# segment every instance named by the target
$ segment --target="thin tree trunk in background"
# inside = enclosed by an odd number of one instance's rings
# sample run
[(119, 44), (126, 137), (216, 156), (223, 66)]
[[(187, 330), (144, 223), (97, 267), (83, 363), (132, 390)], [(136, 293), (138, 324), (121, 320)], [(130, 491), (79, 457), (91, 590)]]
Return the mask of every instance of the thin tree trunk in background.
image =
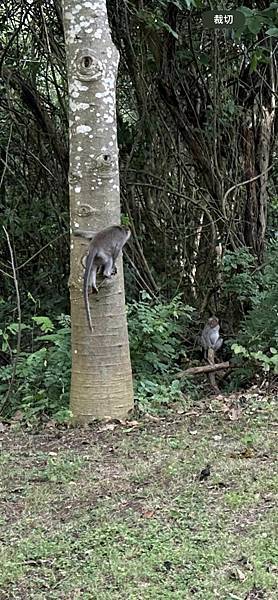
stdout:
[[(64, 22), (68, 69), (69, 98), (70, 166), (69, 172), (71, 228), (96, 232), (108, 226), (120, 223), (120, 201), (115, 96), (115, 89), (118, 61), (118, 52), (111, 40), (105, 0), (77, 3), (73, 0), (63, 0)], [(94, 332), (90, 332), (86, 319), (82, 290), (84, 268), (80, 262), (88, 247), (88, 241), (72, 236), (71, 241), (71, 274), (69, 283), (71, 302), (72, 334), (72, 357), (71, 408), (75, 421), (80, 423), (103, 417), (124, 417), (133, 407), (133, 392), (126, 316), (122, 258), (117, 262), (118, 274), (99, 288), (99, 294), (91, 297), (91, 309)]]

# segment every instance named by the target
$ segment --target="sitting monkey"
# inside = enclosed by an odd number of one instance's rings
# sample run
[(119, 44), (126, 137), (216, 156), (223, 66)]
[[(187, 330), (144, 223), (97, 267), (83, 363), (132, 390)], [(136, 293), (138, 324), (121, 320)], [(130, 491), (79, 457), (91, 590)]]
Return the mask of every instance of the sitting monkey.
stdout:
[(216, 316), (212, 316), (214, 317), (209, 318), (202, 332), (201, 337), (201, 344), (203, 348), (205, 353), (205, 357), (207, 358), (209, 348), (215, 351), (219, 350), (223, 343), (223, 339), (220, 336), (219, 331), (220, 329), (219, 320)]

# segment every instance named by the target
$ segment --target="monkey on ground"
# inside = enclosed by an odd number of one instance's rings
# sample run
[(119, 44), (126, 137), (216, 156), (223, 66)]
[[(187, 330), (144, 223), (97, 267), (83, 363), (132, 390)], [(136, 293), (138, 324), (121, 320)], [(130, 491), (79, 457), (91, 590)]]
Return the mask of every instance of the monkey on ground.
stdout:
[(219, 320), (216, 316), (212, 316), (214, 317), (209, 318), (202, 332), (201, 337), (201, 344), (205, 352), (206, 358), (209, 349), (213, 349), (215, 351), (219, 350), (223, 343), (223, 339), (220, 336), (219, 331), (220, 329)]
[[(87, 254), (83, 285), (83, 289), (85, 306), (88, 323), (92, 332), (93, 330), (88, 295), (90, 286), (95, 293), (98, 293), (96, 281), (97, 272), (101, 272), (102, 276), (106, 278), (110, 278), (118, 272), (115, 263), (123, 247), (128, 240), (131, 234), (130, 230), (126, 227), (122, 226), (111, 226), (95, 234), (90, 242), (88, 256)], [(92, 234), (75, 230), (73, 234), (91, 238)]]

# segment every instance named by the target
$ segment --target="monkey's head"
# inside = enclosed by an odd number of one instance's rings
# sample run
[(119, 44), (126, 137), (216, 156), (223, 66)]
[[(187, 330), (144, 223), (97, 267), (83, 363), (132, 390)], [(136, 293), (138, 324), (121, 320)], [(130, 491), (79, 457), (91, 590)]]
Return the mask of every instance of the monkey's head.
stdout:
[(219, 319), (215, 316), (214, 316), (210, 318), (209, 317), (208, 324), (210, 328), (212, 328), (216, 327), (219, 323)]

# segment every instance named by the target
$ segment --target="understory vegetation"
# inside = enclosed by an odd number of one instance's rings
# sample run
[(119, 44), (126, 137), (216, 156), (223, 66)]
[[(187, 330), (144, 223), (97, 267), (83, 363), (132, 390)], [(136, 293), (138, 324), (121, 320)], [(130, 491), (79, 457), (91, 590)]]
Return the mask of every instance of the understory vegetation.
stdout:
[[(133, 300), (128, 306), (128, 318), (131, 354), (133, 369), (137, 410), (143, 414), (161, 412), (174, 402), (182, 398), (198, 399), (205, 390), (202, 379), (177, 380), (176, 376), (185, 364), (199, 364), (202, 357), (198, 341), (200, 322), (196, 309), (183, 303), (181, 295), (175, 297), (170, 302), (155, 300), (144, 291), (138, 300)], [(53, 418), (59, 422), (70, 419), (69, 396), (71, 361), (70, 338), (70, 318), (64, 315), (54, 318), (33, 314), (27, 322), (21, 324), (23, 343), (15, 366), (11, 359), (15, 350), (19, 324), (11, 322), (0, 332), (2, 351), (2, 365), (0, 369), (0, 396), (2, 400), (2, 411), (6, 418), (20, 411), (21, 419), (30, 422), (45, 416)], [(265, 264), (258, 270), (253, 259), (246, 252), (230, 253), (223, 264), (223, 288), (221, 302), (227, 306), (235, 295), (243, 303), (248, 301), (249, 308), (239, 325), (235, 336), (228, 328), (224, 330), (225, 340), (224, 352), (234, 367), (221, 381), (221, 388), (223, 393), (251, 385), (257, 378), (268, 380), (270, 385), (275, 385), (275, 378), (278, 373), (278, 242), (269, 245)]]

